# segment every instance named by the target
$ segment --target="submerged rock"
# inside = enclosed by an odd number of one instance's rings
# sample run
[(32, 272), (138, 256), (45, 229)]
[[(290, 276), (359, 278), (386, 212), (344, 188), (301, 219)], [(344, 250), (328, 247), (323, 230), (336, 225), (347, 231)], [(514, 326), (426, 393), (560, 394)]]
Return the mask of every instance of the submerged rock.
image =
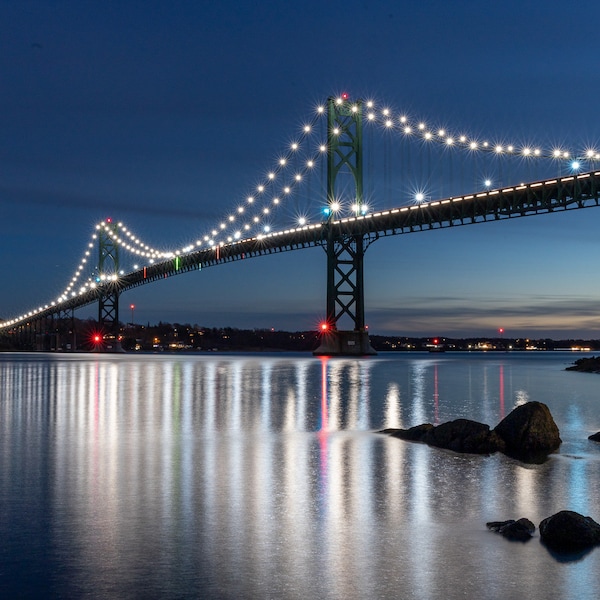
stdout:
[(562, 442), (559, 434), (559, 430), (548, 408), (545, 404), (536, 401), (526, 403), (516, 408), (499, 423), (494, 430), (505, 442), (505, 453), (524, 462), (542, 462), (551, 453), (557, 450)]
[(435, 427), (431, 424), (427, 423), (425, 424), (418, 425), (408, 429), (390, 429), (382, 431), (382, 433), (388, 433), (394, 437), (410, 441), (424, 441), (423, 438), (426, 433)]
[(600, 432), (596, 432), (598, 433), (593, 434), (588, 437), (588, 439), (596, 442), (600, 442)]
[(436, 426), (428, 423), (419, 425), (408, 429), (389, 429), (381, 432), (388, 433), (394, 437), (410, 441), (418, 441), (437, 447), (463, 453), (488, 454), (504, 449), (504, 445), (501, 439), (491, 431), (488, 425), (465, 419), (459, 419)]
[(425, 432), (423, 441), (433, 446), (464, 453), (489, 454), (504, 449), (504, 442), (485, 424), (466, 419), (457, 419), (432, 428)]
[(526, 541), (530, 539), (535, 531), (535, 526), (529, 519), (521, 518), (517, 520), (498, 521), (486, 523), (486, 526), (491, 530), (501, 534), (508, 539), (516, 541)]
[(567, 552), (571, 551), (575, 551), (600, 544), (600, 525), (589, 516), (584, 516), (576, 512), (564, 510), (557, 513), (543, 520), (539, 525), (540, 535), (543, 543), (554, 550)]

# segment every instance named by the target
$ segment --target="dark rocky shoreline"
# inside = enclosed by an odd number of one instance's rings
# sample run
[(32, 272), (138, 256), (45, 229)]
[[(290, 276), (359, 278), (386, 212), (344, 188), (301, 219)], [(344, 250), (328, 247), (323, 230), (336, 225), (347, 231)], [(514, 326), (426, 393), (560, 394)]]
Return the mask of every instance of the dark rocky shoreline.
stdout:
[(581, 358), (575, 361), (573, 365), (566, 368), (566, 370), (583, 372), (596, 373), (600, 373), (600, 357), (594, 357)]

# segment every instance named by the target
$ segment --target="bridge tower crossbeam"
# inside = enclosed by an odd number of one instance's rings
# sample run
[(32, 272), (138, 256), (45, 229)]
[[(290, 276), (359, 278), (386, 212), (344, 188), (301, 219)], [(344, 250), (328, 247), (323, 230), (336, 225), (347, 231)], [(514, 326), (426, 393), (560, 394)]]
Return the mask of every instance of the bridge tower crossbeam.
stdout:
[[(340, 204), (350, 201), (355, 214), (363, 214), (365, 208), (363, 196), (362, 101), (349, 102), (346, 97), (328, 99), (327, 108), (328, 119), (327, 142), (327, 217), (325, 245), (327, 256), (327, 281), (326, 322), (321, 344), (314, 355), (363, 355), (376, 354), (370, 344), (364, 318), (364, 270), (363, 265), (364, 253), (370, 241), (369, 235), (333, 231), (331, 224)], [(342, 319), (352, 322), (353, 330), (344, 330), (339, 328)]]

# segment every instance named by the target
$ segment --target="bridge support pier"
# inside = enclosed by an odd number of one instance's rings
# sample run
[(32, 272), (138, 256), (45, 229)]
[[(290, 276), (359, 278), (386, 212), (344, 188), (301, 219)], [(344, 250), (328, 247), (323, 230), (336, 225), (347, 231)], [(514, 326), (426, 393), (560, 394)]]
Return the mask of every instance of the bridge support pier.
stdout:
[(323, 334), (320, 345), (313, 353), (314, 356), (361, 356), (376, 355), (377, 353), (371, 346), (369, 337), (367, 331), (342, 331), (334, 330)]

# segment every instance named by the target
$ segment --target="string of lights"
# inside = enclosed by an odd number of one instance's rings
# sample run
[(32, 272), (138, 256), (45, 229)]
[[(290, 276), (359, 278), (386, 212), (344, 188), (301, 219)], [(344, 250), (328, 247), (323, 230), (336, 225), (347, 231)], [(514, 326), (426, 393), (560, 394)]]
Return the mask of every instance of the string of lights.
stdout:
[[(322, 140), (312, 144), (318, 120), (326, 115), (326, 104), (316, 106), (312, 119), (302, 127), (299, 137), (280, 154), (272, 168), (261, 178), (260, 183), (215, 226), (193, 243), (179, 249), (165, 251), (154, 248), (143, 241), (122, 223), (113, 223), (109, 218), (98, 224), (72, 277), (63, 291), (50, 305), (41, 306), (23, 315), (2, 323), (0, 328), (5, 328), (26, 320), (45, 310), (86, 292), (107, 281), (115, 280), (124, 273), (99, 273), (97, 266), (91, 264), (91, 256), (100, 233), (108, 235), (115, 244), (146, 264), (187, 254), (199, 249), (216, 248), (250, 238), (272, 235), (271, 222), (273, 212), (281, 208), (303, 183), (308, 175), (327, 154), (327, 144)], [(382, 130), (399, 133), (403, 139), (436, 144), (440, 147), (476, 153), (486, 153), (504, 157), (519, 157), (523, 159), (546, 159), (568, 162), (572, 171), (579, 171), (587, 163), (593, 167), (595, 162), (600, 160), (600, 152), (592, 147), (578, 152), (564, 147), (545, 148), (525, 143), (496, 142), (458, 132), (450, 128), (435, 128), (404, 113), (379, 105), (374, 100), (352, 101), (345, 93), (334, 99), (337, 105), (346, 104), (352, 113), (362, 110), (364, 123), (378, 127)], [(296, 223), (285, 232), (295, 231), (294, 227), (309, 227), (310, 223), (306, 216), (299, 216)], [(342, 205), (335, 202), (317, 214), (341, 213)], [(352, 214), (365, 213), (368, 207), (364, 204), (359, 207), (355, 205), (349, 207)], [(329, 134), (335, 136), (344, 134), (343, 126), (336, 126)], [(420, 203), (426, 200), (426, 196), (420, 192), (415, 195), (415, 202)], [(136, 270), (140, 267), (135, 263), (132, 268)]]

